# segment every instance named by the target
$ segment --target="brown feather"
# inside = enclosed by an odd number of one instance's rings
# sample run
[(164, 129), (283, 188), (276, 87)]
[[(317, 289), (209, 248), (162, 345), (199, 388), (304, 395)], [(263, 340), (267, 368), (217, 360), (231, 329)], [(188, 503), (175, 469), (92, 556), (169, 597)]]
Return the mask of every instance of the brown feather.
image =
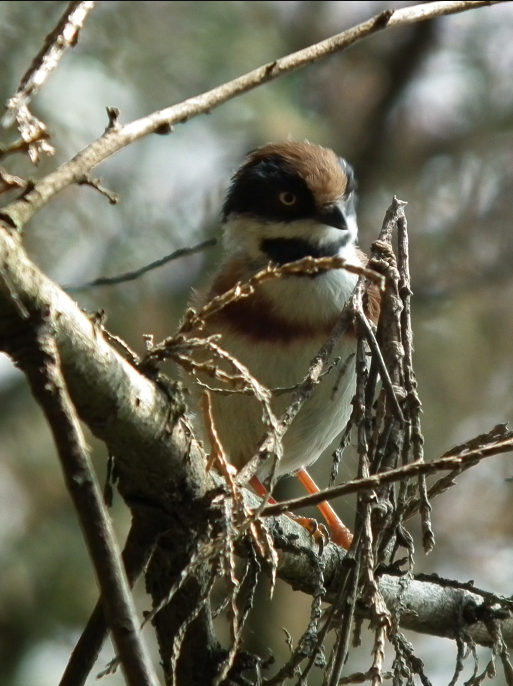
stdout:
[(305, 142), (292, 142), (270, 143), (249, 154), (248, 158), (237, 174), (243, 174), (245, 169), (249, 167), (271, 155), (278, 155), (287, 163), (288, 167), (305, 180), (315, 199), (320, 205), (334, 203), (340, 200), (346, 192), (348, 180), (336, 154), (330, 149), (304, 141)]
[[(302, 340), (308, 340), (328, 337), (337, 319), (323, 322), (320, 326), (313, 326), (308, 323), (290, 320), (277, 313), (272, 303), (257, 286), (254, 293), (248, 297), (229, 304), (210, 319), (209, 329), (227, 328), (256, 342), (260, 341), (277, 342), (287, 345)], [(208, 299), (225, 292), (247, 277), (244, 260), (238, 258), (225, 265), (215, 280), (210, 291)]]

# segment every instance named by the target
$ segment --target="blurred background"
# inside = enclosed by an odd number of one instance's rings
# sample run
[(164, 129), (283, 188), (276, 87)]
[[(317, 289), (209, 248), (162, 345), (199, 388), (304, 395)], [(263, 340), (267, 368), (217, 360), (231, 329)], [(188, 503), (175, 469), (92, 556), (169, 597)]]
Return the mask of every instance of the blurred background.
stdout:
[[(342, 54), (267, 85), (175, 129), (173, 135), (149, 137), (123, 151), (96, 170), (105, 185), (121, 197), (115, 207), (90, 187), (69, 187), (38, 215), (27, 229), (25, 242), (32, 259), (60, 284), (71, 285), (128, 271), (219, 233), (219, 209), (231, 174), (247, 151), (268, 141), (304, 138), (333, 148), (354, 165), (359, 183), (361, 244), (365, 251), (378, 234), (384, 213), (393, 195), (408, 201), (416, 368), (422, 405), (427, 459), (436, 458), (448, 448), (513, 417), (513, 81), (513, 4), (506, 3), (375, 35)], [(23, 158), (3, 161), (7, 171), (26, 177), (44, 175), (101, 135), (107, 124), (105, 106), (117, 106), (122, 124), (202, 92), (255, 67), (339, 32), (381, 11), (417, 3), (353, 1), (195, 2), (100, 2), (85, 23), (78, 45), (70, 51), (30, 107), (50, 128), (57, 153), (35, 169)], [(95, 581), (76, 518), (64, 488), (50, 434), (21, 374), (0, 354), (0, 683), (6, 686), (55, 686), (97, 595)], [(506, 456), (489, 459), (459, 478), (458, 485), (432, 503), (437, 546), (427, 559), (417, 544), (416, 571), (433, 572), (509, 596), (513, 589), (513, 482), (513, 459)], [(142, 352), (144, 333), (160, 339), (174, 332), (192, 288), (200, 288), (214, 271), (220, 247), (166, 265), (133, 282), (78, 292), (78, 304), (89, 310), (106, 309), (108, 329)], [(68, 3), (38, 0), (0, 3), (0, 98), (6, 102)], [(308, 619), (309, 599), (280, 583), (272, 605), (266, 604), (266, 584), (261, 584), (261, 615), (254, 618), (247, 645), (265, 659), (271, 650), (281, 663), (289, 654), (282, 626), (297, 640)], [(451, 681), (456, 652), (453, 642), (409, 634), (433, 684)], [(353, 653), (348, 670), (365, 670), (371, 665), (370, 643)], [(130, 520), (118, 497), (112, 510), (120, 537), (125, 536)], [(89, 436), (100, 479), (104, 479), (107, 454), (102, 446)], [(339, 472), (339, 481), (353, 477), (356, 462), (349, 452)], [(331, 463), (329, 457), (315, 468), (318, 481), (327, 484)], [(291, 479), (282, 482), (281, 496), (301, 493)], [(336, 504), (350, 524), (355, 502)], [(3, 142), (13, 141), (17, 131), (3, 131)], [(96, 673), (113, 654), (107, 646)], [(104, 682), (116, 686), (123, 680), (116, 674)], [(410, 529), (418, 541), (418, 520), (411, 521)], [(150, 603), (140, 590), (141, 611)], [(500, 672), (493, 683), (505, 683)]]

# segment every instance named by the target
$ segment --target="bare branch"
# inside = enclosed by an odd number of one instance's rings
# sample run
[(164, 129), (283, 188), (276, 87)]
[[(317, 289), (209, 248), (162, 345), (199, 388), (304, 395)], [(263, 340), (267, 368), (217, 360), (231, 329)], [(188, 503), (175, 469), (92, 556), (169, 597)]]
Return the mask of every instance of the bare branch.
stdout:
[[(90, 617), (84, 630), (71, 655), (60, 682), (58, 686), (83, 686), (97, 659), (108, 631), (108, 627), (105, 619), (104, 604), (101, 596)], [(147, 565), (155, 546), (159, 531), (158, 527), (148, 527), (146, 522), (141, 522), (137, 517), (133, 522), (123, 552), (123, 560), (125, 567), (129, 586), (132, 587)]]
[[(513, 647), (513, 616), (511, 612), (511, 599), (498, 597), (481, 591), (470, 584), (461, 584), (437, 577), (424, 576), (418, 580), (411, 575), (395, 575), (385, 574), (377, 576), (379, 589), (390, 612), (397, 614), (402, 629), (453, 639), (463, 630), (478, 644), (488, 646), (494, 643), (484, 622), (488, 612), (499, 617), (504, 640), (508, 646)], [(275, 538), (280, 559), (278, 574), (295, 588), (311, 594), (315, 591), (315, 568), (318, 562), (313, 562), (311, 553), (315, 551), (315, 544), (307, 531), (288, 518), (271, 520), (270, 527)], [(324, 571), (325, 601), (335, 604), (340, 588), (346, 552), (330, 542), (322, 552), (320, 563)], [(356, 611), (360, 617), (370, 617), (368, 608), (357, 602)], [(259, 499), (245, 490), (245, 498), (248, 505), (254, 507)]]
[(25, 132), (25, 138), (21, 138), (8, 145), (0, 144), (0, 160), (10, 155), (28, 152), (34, 144), (49, 139), (50, 135), (45, 126), (44, 128), (30, 132)]
[[(499, 424), (492, 428), (488, 433), (480, 435), (448, 450), (442, 457), (450, 457), (451, 455), (481, 448), (492, 443), (498, 443), (513, 437), (513, 433), (508, 429), (506, 424)], [(460, 466), (446, 475), (441, 477), (430, 486), (427, 494), (429, 499), (439, 495), (455, 485), (455, 477), (464, 471), (474, 466), (472, 462)], [(411, 517), (422, 507), (422, 497), (412, 498), (408, 503), (405, 510), (405, 520)]]
[(152, 133), (162, 132), (163, 128), (168, 131), (174, 124), (183, 123), (265, 83), (341, 51), (361, 40), (388, 27), (402, 26), (437, 17), (495, 4), (500, 0), (441, 0), (396, 10), (388, 10), (350, 29), (325, 40), (260, 67), (218, 87), (173, 106), (165, 108), (117, 129), (109, 127), (102, 137), (79, 153), (72, 159), (37, 183), (32, 191), (24, 196), (23, 200), (15, 201), (3, 210), (1, 216), (14, 228), (21, 230), (28, 220), (55, 195), (90, 171), (101, 162), (130, 144)]
[(378, 362), (379, 369), (381, 380), (390, 400), (395, 417), (399, 422), (403, 424), (405, 420), (391, 380), (380, 350), (379, 345), (360, 303), (356, 311), (357, 318), (364, 330), (364, 334), (372, 354)]
[(27, 181), (15, 175), (10, 174), (4, 169), (0, 167), (0, 194), (6, 192), (15, 188), (20, 189), (25, 189), (29, 183)]
[(372, 269), (353, 264), (338, 256), (317, 258), (308, 256), (299, 260), (281, 265), (271, 263), (244, 283), (238, 282), (234, 287), (222, 294), (213, 298), (196, 313), (194, 310), (188, 310), (184, 322), (180, 328), (178, 334), (184, 334), (196, 328), (201, 328), (203, 321), (215, 314), (231, 303), (250, 296), (254, 293), (254, 288), (259, 284), (266, 281), (294, 274), (306, 274), (313, 275), (336, 269), (343, 269), (349, 272), (366, 278), (382, 287), (383, 283), (383, 277)]
[(318, 493), (269, 505), (262, 511), (262, 516), (275, 515), (290, 510), (294, 510), (353, 493), (374, 490), (385, 484), (401, 481), (408, 478), (435, 473), (446, 470), (458, 470), (477, 463), (481, 460), (492, 456), (506, 453), (513, 450), (513, 437), (509, 439), (492, 443), (474, 450), (437, 459), (430, 462), (419, 460), (410, 464), (366, 477), (352, 480), (344, 484), (326, 489)]
[(153, 262), (138, 269), (112, 277), (101, 277), (90, 282), (75, 286), (64, 286), (63, 289), (67, 292), (76, 292), (100, 286), (108, 286), (135, 280), (144, 274), (179, 258), (195, 254), (207, 248), (215, 245), (217, 241), (214, 237), (200, 243), (194, 246), (181, 248)]
[(22, 347), (15, 359), (27, 376), (33, 391), (45, 414), (54, 437), (68, 489), (76, 510), (88, 545), (97, 576), (109, 625), (120, 657), (127, 683), (131, 686), (156, 686), (157, 682), (149, 656), (141, 639), (135, 607), (122, 566), (112, 526), (103, 504), (100, 490), (93, 472), (84, 437), (61, 374), (58, 351), (55, 342), (48, 329), (49, 318), (37, 313), (31, 322), (35, 332), (33, 345)]
[(27, 144), (29, 153), (33, 163), (38, 163), (39, 152), (53, 153), (53, 148), (46, 141), (48, 134), (46, 126), (29, 112), (28, 105), (33, 96), (38, 92), (51, 73), (57, 66), (65, 51), (76, 44), (80, 30), (89, 12), (93, 9), (95, 2), (91, 1), (69, 2), (68, 7), (56, 26), (46, 38), (42, 48), (21, 80), (18, 90), (6, 103), (6, 112), (2, 120), (3, 127), (8, 127), (16, 118), (23, 142)]
[(99, 193), (103, 195), (108, 199), (110, 204), (117, 204), (119, 201), (119, 196), (108, 189), (102, 185), (101, 180), (94, 177), (91, 174), (87, 173), (77, 180), (78, 185), (88, 185), (96, 189)]
[[(109, 453), (115, 455), (119, 490), (134, 516), (157, 527), (161, 537), (183, 517), (184, 502), (189, 504), (195, 517), (181, 531), (189, 537), (195, 537), (193, 526), (204, 528), (206, 502), (204, 498), (212, 483), (204, 469), (204, 456), (191, 435), (190, 429), (183, 417), (184, 405), (178, 390), (170, 385), (157, 384), (137, 371), (107, 343), (100, 328), (84, 314), (66, 294), (46, 277), (28, 260), (16, 234), (0, 231), (0, 348), (13, 357), (24, 344), (27, 322), (23, 317), (36, 309), (53, 312), (52, 325), (58, 348), (63, 372), (70, 394), (81, 417), (87, 422), (93, 433), (106, 443)], [(205, 651), (205, 661), (187, 662), (200, 683), (208, 682), (218, 663), (218, 644), (207, 616), (200, 616), (195, 624), (196, 632), (186, 638), (185, 649), (199, 634)], [(179, 524), (175, 536), (180, 537)]]

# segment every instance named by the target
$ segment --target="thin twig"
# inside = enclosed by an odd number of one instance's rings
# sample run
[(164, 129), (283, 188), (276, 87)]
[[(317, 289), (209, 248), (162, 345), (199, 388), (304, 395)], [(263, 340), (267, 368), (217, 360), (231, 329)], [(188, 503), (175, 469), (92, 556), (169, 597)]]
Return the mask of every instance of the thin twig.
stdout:
[[(374, 674), (372, 670), (370, 670), (364, 673), (362, 672), (356, 672), (346, 677), (342, 677), (338, 682), (338, 686), (345, 686), (353, 684), (361, 684), (372, 680)], [(393, 678), (393, 672), (381, 672), (381, 680), (389, 680)]]
[(266, 281), (297, 274), (315, 275), (336, 269), (341, 269), (366, 278), (382, 288), (384, 283), (382, 275), (364, 266), (352, 264), (344, 258), (336, 256), (317, 258), (308, 256), (299, 260), (281, 265), (270, 263), (263, 269), (258, 272), (245, 282), (238, 282), (231, 289), (213, 298), (208, 302), (197, 312), (191, 308), (186, 312), (183, 322), (178, 331), (176, 336), (190, 333), (195, 328), (202, 329), (205, 320), (216, 314), (229, 305), (242, 299), (250, 297), (254, 293), (256, 286)]
[(4, 169), (0, 167), (0, 193), (3, 193), (13, 189), (25, 189), (29, 183), (26, 180), (18, 176), (10, 174)]
[(352, 493), (373, 490), (385, 484), (397, 482), (407, 478), (416, 477), (423, 474), (430, 474), (440, 471), (460, 469), (478, 462), (483, 459), (513, 451), (513, 439), (508, 439), (497, 443), (470, 451), (464, 454), (448, 456), (429, 462), (419, 461), (391, 470), (374, 474), (366, 478), (355, 479), (338, 486), (326, 489), (317, 494), (310, 495), (269, 505), (263, 510), (262, 516), (276, 515), (289, 510), (294, 510), (313, 505)]
[(45, 129), (39, 129), (25, 134), (25, 139), (23, 138), (18, 139), (8, 145), (0, 143), (0, 160), (10, 155), (22, 153), (26, 153), (30, 150), (32, 145), (39, 142), (50, 138), (50, 133)]
[[(411, 318), (411, 296), (409, 262), (409, 244), (406, 218), (404, 209), (400, 206), (397, 225), (398, 231), (398, 264), (400, 275), (399, 289), (403, 305), (403, 309), (401, 314), (403, 339), (405, 388), (407, 395), (405, 404), (408, 408), (408, 412), (411, 418), (411, 439), (414, 460), (424, 460), (423, 448), (424, 440), (421, 430), (420, 415), (422, 407), (417, 390), (417, 383), (413, 367), (413, 338)], [(433, 550), (435, 539), (431, 523), (431, 508), (426, 484), (425, 475), (420, 475), (418, 484), (423, 545), (426, 554)]]
[(3, 125), (8, 126), (16, 117), (20, 107), (27, 106), (31, 99), (40, 89), (51, 73), (57, 66), (65, 51), (77, 43), (79, 33), (90, 11), (94, 8), (95, 2), (90, 1), (78, 2), (70, 2), (66, 10), (56, 26), (44, 40), (44, 45), (22, 78), (18, 90), (9, 100), (6, 105), (7, 112), (4, 116)]
[(6, 111), (1, 123), (6, 127), (16, 120), (23, 141), (27, 144), (29, 156), (34, 164), (38, 164), (40, 153), (53, 154), (54, 149), (47, 141), (49, 135), (45, 124), (29, 112), (28, 105), (31, 99), (40, 89), (51, 73), (57, 66), (65, 51), (76, 44), (79, 33), (89, 12), (93, 9), (95, 2), (89, 0), (80, 2), (70, 2), (66, 10), (57, 25), (46, 38), (42, 48), (21, 80), (18, 90), (6, 103)]
[(361, 308), (356, 311), (357, 319), (363, 328), (364, 334), (372, 354), (377, 361), (380, 375), (383, 386), (387, 392), (395, 418), (404, 425), (404, 417), (386, 366), (383, 359), (378, 343), (367, 318)]
[(153, 262), (138, 269), (112, 277), (101, 277), (92, 281), (76, 286), (63, 286), (63, 290), (70, 293), (77, 292), (100, 286), (108, 286), (135, 280), (144, 274), (179, 258), (195, 254), (203, 250), (216, 244), (216, 238), (211, 238), (193, 246), (179, 249)]
[[(481, 434), (462, 444), (453, 447), (440, 457), (447, 457), (470, 450), (474, 450), (501, 441), (505, 441), (513, 437), (513, 432), (508, 429), (506, 424), (498, 424), (485, 434)], [(462, 465), (448, 474), (440, 478), (431, 485), (428, 491), (428, 497), (431, 499), (443, 493), (455, 484), (454, 478), (462, 472), (472, 467), (474, 463), (470, 462)], [(410, 499), (404, 513), (404, 519), (408, 519), (419, 511), (421, 504), (421, 499), (418, 497)]]
[(77, 180), (78, 185), (88, 185), (97, 190), (101, 194), (105, 196), (109, 201), (110, 204), (117, 204), (119, 201), (119, 196), (115, 193), (106, 188), (101, 182), (101, 180), (92, 176), (91, 174), (85, 173), (81, 178)]

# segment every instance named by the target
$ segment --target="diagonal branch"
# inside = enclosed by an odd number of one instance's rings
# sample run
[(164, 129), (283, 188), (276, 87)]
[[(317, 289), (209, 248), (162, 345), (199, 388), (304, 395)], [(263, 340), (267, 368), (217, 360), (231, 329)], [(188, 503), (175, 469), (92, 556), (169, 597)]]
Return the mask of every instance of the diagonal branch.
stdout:
[[(46, 277), (28, 260), (16, 236), (0, 230), (0, 348), (13, 354), (23, 340), (24, 327), (20, 318), (36, 307), (50, 309), (53, 314), (52, 324), (63, 373), (73, 400), (82, 418), (115, 456), (120, 475), (119, 488), (133, 512), (144, 514), (149, 511), (167, 528), (170, 513), (177, 513), (176, 506), (196, 510), (211, 483), (204, 471), (204, 461), (181, 420), (172, 423), (178, 404), (153, 382), (141, 375), (118, 355), (71, 299)], [(409, 611), (402, 611), (401, 625), (412, 630), (444, 636), (449, 635), (446, 621), (468, 595), (474, 606), (483, 600), (467, 592), (441, 588), (435, 584), (386, 575), (380, 578), (380, 588), (388, 604), (407, 598)], [(279, 555), (278, 575), (295, 588), (313, 593), (312, 554), (316, 552), (316, 545), (305, 530), (287, 517), (269, 517), (272, 532)], [(321, 556), (328, 602), (335, 597), (345, 552), (330, 543)], [(478, 623), (469, 628), (475, 641), (486, 645), (490, 643), (488, 632)], [(508, 645), (513, 645), (513, 621), (505, 620), (502, 630)], [(254, 509), (261, 501), (246, 490), (247, 503)], [(409, 593), (404, 596), (404, 583)]]
[(22, 145), (15, 144), (6, 150), (4, 154), (14, 152), (17, 148), (28, 149), (29, 156), (33, 164), (38, 164), (40, 152), (52, 155), (55, 149), (45, 140), (51, 136), (45, 124), (29, 111), (28, 104), (32, 98), (40, 89), (51, 73), (58, 65), (66, 49), (75, 45), (80, 31), (89, 12), (94, 8), (95, 2), (91, 0), (70, 2), (65, 12), (56, 26), (46, 38), (42, 48), (23, 77), (17, 92), (6, 102), (6, 111), (1, 123), (6, 127), (16, 120), (21, 134)]
[(485, 458), (513, 451), (513, 437), (463, 453), (444, 457), (428, 462), (420, 460), (398, 468), (374, 474), (368, 477), (355, 479), (341, 485), (328, 488), (318, 493), (269, 505), (262, 511), (262, 516), (276, 515), (289, 510), (294, 510), (309, 506), (317, 505), (321, 502), (358, 492), (371, 491), (385, 484), (401, 481), (408, 478), (435, 473), (447, 470), (451, 471), (460, 470), (471, 464), (475, 464)]
[(165, 133), (170, 131), (172, 126), (208, 112), (226, 102), (263, 84), (342, 51), (357, 42), (386, 28), (402, 26), (446, 15), (495, 4), (500, 0), (453, 0), (449, 1), (442, 0), (394, 10), (387, 10), (352, 28), (318, 43), (257, 68), (250, 72), (202, 94), (188, 99), (178, 104), (161, 110), (123, 126), (109, 127), (102, 137), (87, 147), (68, 162), (38, 182), (23, 197), (4, 208), (0, 216), (12, 227), (20, 231), (33, 215), (48, 203), (50, 199), (69, 185), (75, 183), (93, 168), (128, 145), (152, 133)]
[(69, 293), (73, 293), (101, 286), (110, 286), (138, 279), (142, 275), (179, 258), (192, 255), (202, 251), (207, 248), (211, 247), (217, 243), (217, 239), (212, 238), (201, 242), (193, 246), (181, 248), (138, 269), (111, 277), (100, 277), (92, 281), (78, 285), (63, 286), (64, 290)]
[(21, 349), (15, 359), (28, 378), (34, 395), (43, 409), (53, 434), (68, 489), (78, 515), (90, 552), (102, 594), (105, 611), (127, 682), (131, 686), (155, 686), (158, 682), (146, 649), (142, 641), (135, 607), (121, 563), (112, 525), (104, 507), (100, 490), (91, 465), (85, 440), (61, 373), (57, 347), (48, 327), (51, 320), (49, 313), (41, 317), (36, 313), (29, 325), (33, 328), (33, 342)]
[(94, 8), (95, 2), (87, 0), (71, 2), (57, 25), (47, 37), (41, 50), (35, 58), (27, 71), (22, 78), (18, 90), (9, 100), (6, 105), (6, 113), (4, 117), (4, 126), (6, 121), (15, 119), (20, 108), (26, 107), (32, 98), (40, 89), (51, 73), (58, 65), (66, 49), (75, 45), (78, 39), (78, 35), (89, 12)]

